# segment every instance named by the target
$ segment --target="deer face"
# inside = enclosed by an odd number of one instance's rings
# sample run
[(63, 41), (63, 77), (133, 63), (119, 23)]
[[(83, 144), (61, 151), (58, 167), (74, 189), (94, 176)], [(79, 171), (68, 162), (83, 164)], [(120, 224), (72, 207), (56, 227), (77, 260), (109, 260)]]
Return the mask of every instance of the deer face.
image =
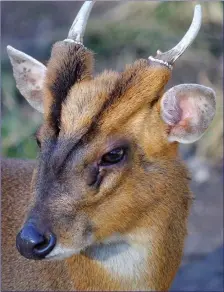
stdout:
[[(47, 68), (27, 55), (9, 47), (9, 55), (12, 63), (17, 86), (32, 106), (44, 113), (44, 121), (36, 135), (40, 150), (37, 166), (34, 172), (32, 186), (32, 201), (26, 222), (17, 237), (17, 247), (22, 255), (30, 259), (63, 258), (78, 253), (87, 247), (106, 240), (115, 234), (124, 234), (141, 225), (145, 212), (164, 200), (164, 192), (177, 190), (176, 177), (181, 175), (183, 187), (186, 187), (187, 173), (176, 158), (177, 154), (177, 142), (188, 143), (196, 141), (203, 133), (213, 118), (215, 109), (214, 91), (204, 86), (190, 84), (177, 86), (164, 93), (164, 88), (170, 77), (172, 64), (177, 58), (169, 53), (168, 63), (164, 53), (158, 53), (157, 59), (139, 60), (120, 73), (107, 71), (93, 78), (92, 74), (93, 60), (92, 53), (79, 42), (81, 33), (74, 32), (74, 26), (67, 39), (54, 45)], [(87, 1), (83, 6), (89, 13), (92, 3)], [(174, 204), (170, 198), (169, 204)]]

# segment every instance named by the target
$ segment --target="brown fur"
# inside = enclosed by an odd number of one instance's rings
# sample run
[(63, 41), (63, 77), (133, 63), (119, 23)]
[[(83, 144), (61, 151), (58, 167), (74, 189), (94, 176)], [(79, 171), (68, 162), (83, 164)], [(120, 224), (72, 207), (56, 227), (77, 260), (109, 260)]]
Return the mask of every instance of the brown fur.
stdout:
[[(42, 262), (30, 261), (20, 256), (19, 256), (15, 243), (15, 237), (20, 228), (27, 210), (31, 195), (29, 186), (32, 178), (32, 173), (35, 166), (35, 161), (10, 159), (4, 160), (4, 158), (1, 162), (2, 180), (2, 212), (1, 216), (2, 230), (2, 291), (18, 291), (41, 290), (45, 291), (60, 290), (69, 290), (70, 284), (70, 280), (68, 277), (68, 272), (64, 262)], [(63, 273), (63, 279), (60, 277)]]
[(47, 75), (45, 83), (45, 95), (49, 97), (45, 99), (45, 113), (49, 120), (51, 126), (55, 128), (57, 132), (60, 125), (60, 117), (61, 106), (63, 102), (66, 98), (69, 91), (74, 84), (81, 81), (85, 80), (89, 80), (92, 78), (93, 64), (93, 58), (92, 53), (88, 50), (86, 50), (83, 46), (72, 43), (57, 42), (52, 49), (51, 58), (48, 63), (48, 68)]
[[(161, 120), (159, 102), (170, 76), (170, 70), (164, 66), (150, 66), (147, 60), (140, 60), (125, 69), (123, 73), (105, 72), (92, 79), (92, 58), (85, 48), (78, 48), (72, 44), (55, 46), (48, 68), (45, 85), (45, 120), (37, 135), (41, 145), (41, 151), (36, 168), (33, 162), (23, 162), (9, 161), (3, 162), (3, 201), (2, 232), (4, 240), (3, 245), (3, 290), (124, 290), (167, 290), (170, 286), (181, 260), (191, 196), (188, 185), (188, 173), (178, 158), (178, 145), (167, 141), (168, 126)], [(37, 226), (42, 230), (49, 228), (57, 235), (57, 241), (65, 248), (82, 249), (82, 253), (58, 262), (34, 262), (22, 259), (15, 249), (15, 237), (24, 220), (35, 215)], [(115, 234), (127, 238), (130, 246), (147, 250), (146, 264), (137, 277), (129, 278), (119, 274), (119, 266), (117, 273), (110, 272), (103, 266), (103, 262), (94, 258), (94, 246), (102, 243)], [(127, 155), (124, 161), (112, 167), (98, 166), (102, 155), (119, 146), (127, 147)], [(92, 186), (90, 182), (94, 181), (96, 174), (102, 177), (102, 183)], [(80, 53), (73, 60), (67, 54), (75, 48)], [(28, 188), (34, 167), (32, 189)]]
[[(27, 187), (30, 181), (34, 163), (30, 161), (3, 160), (2, 165), (3, 174), (2, 181), (3, 196), (2, 205), (2, 232), (3, 236), (2, 247), (2, 271), (3, 290), (47, 290), (73, 290), (74, 286), (78, 290), (95, 290), (99, 289), (106, 290), (126, 290), (131, 289), (132, 283), (122, 283), (122, 280), (111, 278), (106, 271), (102, 269), (96, 261), (93, 261), (84, 255), (74, 256), (67, 260), (55, 262), (35, 262), (26, 260), (19, 255), (15, 247), (15, 236), (19, 229), (28, 205), (27, 201), (30, 199), (30, 193)], [(151, 181), (152, 185), (157, 185), (154, 191), (152, 187), (151, 199), (146, 193), (143, 197), (138, 194), (129, 203), (128, 210), (122, 210), (122, 204), (126, 205), (127, 198), (124, 192), (120, 190), (121, 198), (116, 202), (116, 206), (121, 206), (120, 214), (117, 218), (113, 218), (113, 224), (117, 225), (121, 232), (129, 232), (129, 228), (138, 230), (138, 228), (149, 226), (150, 230), (150, 234), (143, 234), (142, 240), (148, 242), (150, 250), (153, 247), (149, 260), (148, 273), (152, 276), (145, 277), (149, 287), (158, 290), (168, 289), (180, 262), (182, 252), (183, 242), (186, 231), (186, 217), (191, 199), (186, 188), (187, 181), (182, 183), (181, 174), (184, 178), (185, 174), (181, 165), (176, 163), (170, 168), (169, 162), (164, 162), (163, 169), (156, 169), (156, 166), (152, 166), (151, 175), (153, 176)], [(105, 237), (116, 226), (111, 226), (111, 220), (108, 216), (114, 208), (109, 204), (106, 206), (105, 203), (101, 207), (87, 210), (95, 219), (95, 224), (100, 224), (103, 220), (104, 224), (104, 231), (97, 235), (99, 239)], [(164, 185), (162, 178), (166, 172), (167, 166), (169, 169), (169, 182)], [(131, 222), (125, 222), (125, 216), (127, 212), (131, 212), (131, 218), (127, 218)], [(178, 180), (172, 185), (173, 176)], [(156, 181), (160, 179), (160, 184), (154, 182), (154, 176)], [(71, 278), (68, 278), (67, 268), (69, 270)], [(144, 185), (141, 194), (145, 193)], [(160, 192), (163, 198), (157, 197)], [(180, 190), (185, 189), (182, 196)], [(71, 279), (75, 285), (70, 284)], [(139, 173), (141, 179), (143, 173)], [(154, 237), (154, 243), (150, 241)], [(130, 227), (125, 230), (128, 224)], [(173, 185), (178, 187), (173, 189)], [(11, 232), (6, 232), (8, 228)], [(140, 281), (145, 281), (143, 277)], [(144, 214), (141, 219), (141, 213)]]

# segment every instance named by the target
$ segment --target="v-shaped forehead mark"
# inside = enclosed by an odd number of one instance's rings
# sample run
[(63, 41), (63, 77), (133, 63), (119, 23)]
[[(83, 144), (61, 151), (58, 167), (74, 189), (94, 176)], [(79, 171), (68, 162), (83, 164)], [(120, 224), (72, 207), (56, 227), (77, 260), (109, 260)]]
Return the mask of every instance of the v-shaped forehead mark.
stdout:
[(70, 135), (84, 131), (92, 134), (98, 128), (103, 126), (104, 132), (112, 127), (117, 123), (119, 117), (119, 123), (125, 122), (128, 117), (142, 106), (151, 102), (156, 98), (158, 99), (158, 93), (166, 84), (170, 77), (170, 70), (162, 67), (150, 67), (147, 60), (139, 60), (129, 67), (123, 72), (119, 74), (114, 72), (107, 72), (90, 81), (75, 84), (72, 88), (67, 98), (62, 107), (61, 124), (61, 130)]
[(66, 100), (62, 105), (61, 124), (61, 130), (68, 135), (72, 135), (77, 132), (83, 132), (82, 128), (83, 129), (89, 128), (92, 123), (96, 123), (98, 115), (100, 113), (104, 103), (108, 100), (109, 94), (113, 89), (119, 77), (119, 73), (111, 71), (105, 71), (94, 79), (90, 81), (83, 82), (75, 84), (70, 91)]

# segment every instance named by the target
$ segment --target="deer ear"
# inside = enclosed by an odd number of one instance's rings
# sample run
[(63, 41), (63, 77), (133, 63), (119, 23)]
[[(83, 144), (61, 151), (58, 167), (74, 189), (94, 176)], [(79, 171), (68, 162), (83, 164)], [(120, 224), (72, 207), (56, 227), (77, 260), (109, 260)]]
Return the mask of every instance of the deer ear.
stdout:
[(161, 116), (165, 123), (169, 125), (169, 129), (168, 140), (171, 142), (176, 141), (182, 143), (191, 143), (196, 141), (203, 135), (205, 131), (209, 126), (212, 121), (215, 114), (216, 103), (215, 98), (215, 92), (210, 88), (201, 85), (195, 84), (182, 84), (169, 89), (162, 97), (160, 106), (161, 112)]
[(22, 52), (17, 50), (10, 46), (7, 46), (7, 51), (13, 68), (13, 72), (17, 87), (20, 92), (30, 104), (33, 108), (42, 113), (44, 112), (43, 107), (43, 85), (46, 71), (46, 67), (44, 65), (28, 55)]

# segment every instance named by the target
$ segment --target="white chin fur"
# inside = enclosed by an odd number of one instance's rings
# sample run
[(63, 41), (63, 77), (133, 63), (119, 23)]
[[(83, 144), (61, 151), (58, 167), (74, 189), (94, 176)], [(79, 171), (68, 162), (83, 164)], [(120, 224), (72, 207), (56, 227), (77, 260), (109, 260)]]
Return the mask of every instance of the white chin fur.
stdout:
[(81, 250), (82, 249), (74, 249), (63, 247), (59, 244), (45, 257), (45, 259), (52, 260), (60, 260), (71, 257), (72, 255), (79, 254)]

